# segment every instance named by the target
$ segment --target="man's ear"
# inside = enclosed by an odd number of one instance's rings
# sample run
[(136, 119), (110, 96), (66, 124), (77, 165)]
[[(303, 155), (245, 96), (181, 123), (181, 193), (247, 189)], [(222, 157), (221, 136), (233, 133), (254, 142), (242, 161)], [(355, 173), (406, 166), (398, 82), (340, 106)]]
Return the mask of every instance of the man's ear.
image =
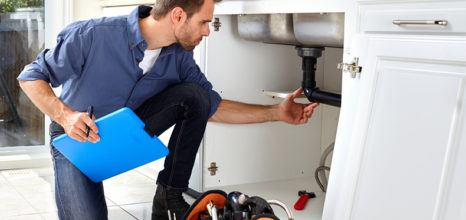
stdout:
[(178, 24), (182, 22), (184, 23), (184, 19), (185, 20), (187, 15), (186, 14), (184, 10), (180, 7), (176, 7), (172, 9), (171, 13), (171, 17), (173, 24)]

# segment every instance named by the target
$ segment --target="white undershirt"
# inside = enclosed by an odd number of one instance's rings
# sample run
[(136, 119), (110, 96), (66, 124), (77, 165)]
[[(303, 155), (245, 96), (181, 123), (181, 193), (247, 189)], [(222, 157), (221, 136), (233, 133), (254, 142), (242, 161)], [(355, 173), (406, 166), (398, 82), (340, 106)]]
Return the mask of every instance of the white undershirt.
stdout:
[(144, 56), (143, 60), (139, 63), (139, 67), (143, 70), (143, 74), (146, 74), (154, 65), (161, 52), (161, 47), (160, 49), (152, 50), (145, 50), (144, 52)]

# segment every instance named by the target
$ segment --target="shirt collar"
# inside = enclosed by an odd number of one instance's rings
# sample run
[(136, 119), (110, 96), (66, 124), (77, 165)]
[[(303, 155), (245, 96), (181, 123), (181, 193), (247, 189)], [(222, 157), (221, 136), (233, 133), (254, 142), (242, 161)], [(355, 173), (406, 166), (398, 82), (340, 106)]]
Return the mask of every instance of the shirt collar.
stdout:
[[(142, 42), (145, 42), (140, 29), (139, 20), (140, 18), (144, 18), (150, 15), (150, 12), (152, 8), (148, 6), (140, 5), (142, 6), (139, 6), (130, 13), (127, 18), (128, 26), (128, 33), (130, 37), (130, 44), (131, 48), (133, 48)], [(147, 47), (147, 45), (144, 46)]]
[[(139, 23), (139, 19), (144, 18), (148, 16), (150, 16), (150, 12), (152, 8), (152, 7), (142, 5), (140, 6), (139, 6), (130, 13), (127, 18), (128, 26), (128, 31), (130, 42), (131, 49), (137, 46), (142, 43), (144, 43), (144, 45), (142, 45), (142, 51), (143, 51), (147, 48), (147, 44), (144, 39), (142, 34), (141, 31)], [(171, 54), (175, 52), (177, 47), (180, 45), (176, 43), (163, 48), (159, 57), (162, 57), (166, 55)]]
[(177, 48), (178, 48), (181, 46), (177, 43), (175, 43), (168, 46), (164, 47), (163, 47), (160, 55), (159, 56), (159, 57), (163, 57), (167, 55), (172, 54), (176, 52)]

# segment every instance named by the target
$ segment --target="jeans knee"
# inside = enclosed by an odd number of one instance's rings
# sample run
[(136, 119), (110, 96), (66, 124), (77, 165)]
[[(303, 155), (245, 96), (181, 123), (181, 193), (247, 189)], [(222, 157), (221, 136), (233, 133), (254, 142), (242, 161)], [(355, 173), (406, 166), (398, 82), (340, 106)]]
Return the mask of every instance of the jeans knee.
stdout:
[(203, 88), (196, 84), (192, 83), (185, 83), (180, 85), (180, 89), (184, 90), (182, 92), (185, 98), (185, 102), (184, 103), (188, 105), (189, 110), (188, 112), (192, 114), (194, 114), (198, 116), (207, 118), (210, 114), (210, 96), (208, 92)]

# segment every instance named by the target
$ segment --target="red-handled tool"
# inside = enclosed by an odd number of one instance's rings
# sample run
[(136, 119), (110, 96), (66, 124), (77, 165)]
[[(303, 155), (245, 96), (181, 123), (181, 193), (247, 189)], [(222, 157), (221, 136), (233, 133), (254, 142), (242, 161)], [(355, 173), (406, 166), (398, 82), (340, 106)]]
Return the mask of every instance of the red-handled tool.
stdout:
[(307, 201), (311, 198), (315, 198), (316, 196), (314, 192), (307, 192), (303, 190), (304, 191), (299, 191), (298, 194), (299, 198), (297, 202), (295, 203), (294, 208), (296, 210), (303, 210), (305, 208)]

